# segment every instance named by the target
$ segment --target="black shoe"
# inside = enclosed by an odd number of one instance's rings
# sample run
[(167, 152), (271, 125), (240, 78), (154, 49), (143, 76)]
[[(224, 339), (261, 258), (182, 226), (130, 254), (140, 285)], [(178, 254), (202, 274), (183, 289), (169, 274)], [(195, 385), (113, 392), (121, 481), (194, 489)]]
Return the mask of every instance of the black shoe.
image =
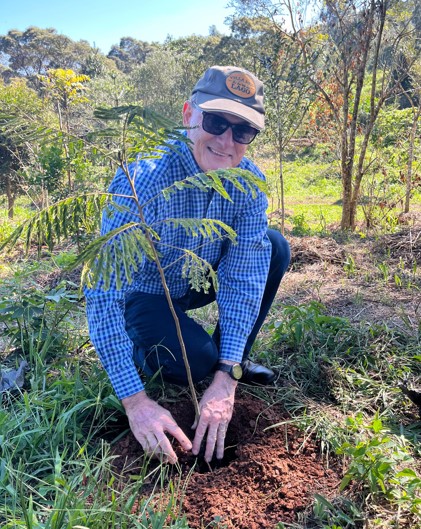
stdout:
[(271, 385), (275, 381), (277, 374), (272, 370), (262, 365), (257, 364), (249, 360), (244, 360), (241, 364), (243, 371), (241, 382), (246, 384), (253, 385)]

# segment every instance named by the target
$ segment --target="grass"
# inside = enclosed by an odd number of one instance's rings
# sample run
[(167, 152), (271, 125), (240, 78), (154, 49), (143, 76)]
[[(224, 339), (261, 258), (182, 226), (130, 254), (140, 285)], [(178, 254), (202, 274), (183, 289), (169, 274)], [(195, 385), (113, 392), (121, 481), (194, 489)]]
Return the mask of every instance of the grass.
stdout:
[[(151, 472), (147, 460), (140, 462), (140, 470), (135, 481), (127, 483), (127, 478), (117, 475), (113, 469), (109, 443), (102, 441), (98, 434), (123, 409), (112, 393), (104, 372), (97, 367), (97, 363), (87, 350), (76, 358), (69, 357), (70, 351), (66, 351), (47, 362), (35, 351), (27, 351), (27, 358), (30, 362), (29, 387), (22, 393), (4, 394), (0, 417), (0, 527), (5, 528), (26, 527), (30, 529), (87, 527), (91, 528), (110, 527), (128, 528), (133, 527), (186, 527), (183, 517), (179, 517), (180, 485), (166, 479), (168, 468), (159, 467)], [(145, 481), (156, 481), (156, 490), (147, 501), (139, 502), (140, 491)], [(160, 497), (162, 502), (158, 511), (152, 507)], [(164, 504), (162, 489), (168, 489)]]
[[(340, 172), (337, 162), (325, 162), (312, 158), (306, 158), (284, 162), (283, 172), (286, 215), (286, 228), (291, 231), (298, 224), (307, 224), (304, 231), (298, 226), (297, 235), (306, 235), (311, 234), (322, 235), (336, 227), (340, 224), (342, 211), (341, 207), (342, 193), (342, 186)], [(383, 182), (378, 174), (373, 180), (371, 186), (363, 189), (363, 193), (371, 193), (365, 196), (365, 204), (360, 204), (357, 209), (357, 223), (365, 233), (368, 215), (370, 222), (381, 231), (394, 231), (398, 226), (397, 219), (403, 208), (401, 202), (396, 206), (392, 205), (404, 196), (404, 187), (402, 183), (390, 184)], [(280, 209), (280, 194), (279, 173), (267, 159), (257, 160), (264, 169), (267, 176), (269, 189), (269, 213)], [(412, 210), (421, 211), (421, 190), (418, 186), (414, 191), (411, 200)], [(386, 207), (379, 207), (378, 203), (387, 203)]]

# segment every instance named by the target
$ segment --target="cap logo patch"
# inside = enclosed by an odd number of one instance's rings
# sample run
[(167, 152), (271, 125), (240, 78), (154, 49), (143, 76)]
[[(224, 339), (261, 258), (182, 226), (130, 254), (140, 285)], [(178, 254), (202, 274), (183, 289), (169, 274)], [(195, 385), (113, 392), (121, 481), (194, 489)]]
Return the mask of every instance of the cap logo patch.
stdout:
[(228, 90), (233, 94), (240, 97), (245, 98), (249, 98), (254, 96), (256, 91), (255, 83), (251, 77), (247, 75), (242, 72), (235, 72), (226, 77), (226, 85)]

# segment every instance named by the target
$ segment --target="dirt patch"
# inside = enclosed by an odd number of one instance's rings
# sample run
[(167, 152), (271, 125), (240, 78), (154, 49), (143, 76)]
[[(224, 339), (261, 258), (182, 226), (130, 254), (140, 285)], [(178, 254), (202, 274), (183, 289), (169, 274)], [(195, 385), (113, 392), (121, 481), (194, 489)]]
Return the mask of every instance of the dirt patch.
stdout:
[(420, 322), (421, 310), (419, 291), (421, 284), (419, 269), (415, 264), (421, 260), (421, 229), (416, 226), (401, 229), (399, 234), (385, 235), (376, 239), (351, 239), (340, 244), (332, 238), (296, 237), (288, 236), (291, 246), (292, 259), (290, 268), (284, 277), (276, 301), (283, 305), (293, 305), (306, 304), (314, 300), (322, 303), (326, 308), (327, 314), (348, 318), (353, 325), (363, 321), (382, 324), (386, 322), (389, 326), (408, 331), (408, 323), (416, 330)]
[(346, 260), (346, 253), (343, 247), (338, 244), (333, 238), (307, 237), (301, 237), (287, 236), (291, 249), (291, 257), (290, 270), (297, 270), (310, 264), (322, 262), (343, 266)]
[[(271, 406), (252, 395), (244, 394), (237, 399), (234, 414), (227, 433), (225, 458), (220, 462), (212, 461), (209, 467), (202, 460), (176, 448), (184, 478), (191, 473), (187, 481), (183, 503), (183, 509), (192, 528), (205, 527), (219, 519), (225, 529), (259, 529), (274, 528), (278, 522), (292, 523), (297, 521), (299, 513), (311, 505), (316, 492), (332, 499), (336, 496), (341, 478), (340, 472), (335, 466), (327, 468), (319, 455), (319, 449), (314, 439), (304, 439), (303, 433), (291, 424), (285, 423), (289, 418), (279, 405)], [(142, 454), (141, 447), (130, 434), (113, 447), (113, 454), (119, 456), (116, 460), (116, 470), (122, 472), (129, 467), (135, 473), (135, 462)], [(170, 411), (188, 436), (192, 439), (193, 408), (189, 401), (162, 404)], [(151, 492), (146, 484), (144, 492), (146, 499)], [(267, 428), (283, 422), (279, 427)]]

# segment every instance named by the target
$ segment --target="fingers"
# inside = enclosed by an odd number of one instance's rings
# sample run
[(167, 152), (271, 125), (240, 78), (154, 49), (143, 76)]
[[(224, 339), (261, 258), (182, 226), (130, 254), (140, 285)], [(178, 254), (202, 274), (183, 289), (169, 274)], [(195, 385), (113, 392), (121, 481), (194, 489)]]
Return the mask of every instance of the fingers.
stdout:
[(199, 422), (196, 428), (196, 431), (192, 447), (192, 452), (194, 455), (198, 455), (200, 450), (201, 445), (206, 433), (206, 431), (208, 427), (208, 424), (204, 419), (202, 414), (199, 419)]
[(173, 464), (177, 462), (177, 456), (173, 448), (170, 440), (166, 433), (170, 434), (186, 450), (190, 450), (193, 446), (188, 438), (177, 424), (169, 412), (150, 399), (146, 398), (141, 406), (127, 406), (129, 421), (132, 432), (141, 445), (145, 453), (153, 457), (159, 458), (163, 461)]
[(198, 455), (203, 441), (207, 432), (204, 458), (207, 462), (211, 461), (216, 447), (216, 457), (221, 460), (224, 456), (225, 440), (228, 424), (228, 422), (218, 422), (212, 423), (201, 417), (198, 424), (195, 437), (193, 443), (192, 451), (194, 455)]
[(181, 428), (174, 422), (176, 421), (172, 421), (172, 423), (170, 423), (166, 426), (165, 430), (175, 438), (180, 444), (184, 450), (190, 451), (192, 448), (192, 444), (190, 440), (185, 434)]
[(177, 456), (167, 436), (162, 432), (149, 432), (148, 434), (137, 438), (141, 445), (146, 455), (162, 460), (162, 462), (167, 462), (174, 465), (177, 461)]
[(225, 439), (227, 430), (227, 424), (222, 422), (219, 426), (218, 430), (216, 446), (216, 455), (217, 459), (222, 459), (224, 456)]
[(158, 456), (162, 456), (163, 460), (164, 461), (174, 465), (177, 461), (177, 456), (173, 449), (169, 440), (166, 435), (162, 433), (157, 435), (157, 441), (156, 448), (158, 451)]
[(204, 457), (205, 461), (210, 462), (212, 459), (215, 449), (217, 438), (218, 427), (213, 425), (209, 427), (208, 435), (207, 436), (205, 453)]

